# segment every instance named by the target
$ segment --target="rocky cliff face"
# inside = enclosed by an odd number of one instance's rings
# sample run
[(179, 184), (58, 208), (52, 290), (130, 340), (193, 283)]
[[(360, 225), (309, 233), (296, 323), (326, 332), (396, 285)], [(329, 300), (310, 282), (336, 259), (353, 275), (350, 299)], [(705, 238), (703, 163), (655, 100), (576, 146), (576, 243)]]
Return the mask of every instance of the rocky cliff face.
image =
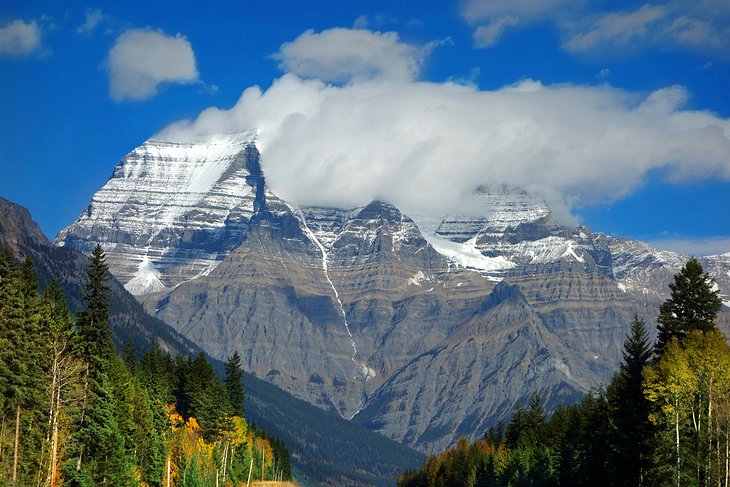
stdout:
[(76, 222), (61, 231), (55, 240), (56, 244), (89, 253), (98, 242), (104, 246), (111, 270), (132, 294), (140, 295), (170, 287), (209, 272), (243, 241), (263, 187), (263, 179), (252, 132), (232, 135), (216, 136), (196, 143), (178, 143), (150, 140), (120, 160), (107, 184), (96, 193), (89, 205)]
[[(687, 257), (657, 250), (640, 242), (612, 238), (584, 227), (559, 226), (542, 198), (503, 186), (478, 189), (483, 208), (477, 214), (413, 220), (388, 203), (374, 202), (357, 209), (297, 208), (265, 190), (257, 152), (247, 135), (186, 145), (149, 142), (125, 158), (79, 220), (59, 234), (58, 243), (84, 249), (101, 242), (109, 253), (112, 271), (144, 302), (145, 308), (220, 360), (238, 350), (248, 371), (316, 405), (426, 451), (442, 450), (462, 434), (476, 435), (538, 391), (553, 405), (570, 401), (608, 381), (620, 361), (621, 346), (634, 313), (647, 319), (650, 328), (673, 276)], [(702, 259), (721, 290), (730, 290), (730, 255)]]
[(599, 377), (586, 368), (581, 357), (567, 347), (559, 335), (547, 328), (539, 316), (526, 301), (518, 286), (500, 283), (474, 316), (429, 351), (418, 356), (392, 376), (371, 398), (366, 409), (355, 418), (359, 423), (426, 451), (440, 451), (455, 443), (462, 436), (474, 436), (474, 432), (483, 432), (497, 420), (507, 420), (516, 405), (526, 403), (534, 392), (539, 392), (549, 408), (564, 403), (571, 403), (585, 394), (587, 385), (599, 383)]
[[(455, 269), (422, 238), (415, 225), (392, 206), (377, 202), (353, 211), (308, 208), (300, 210), (269, 200), (268, 209), (253, 218), (245, 242), (207, 276), (180, 284), (177, 288), (147, 295), (144, 299), (147, 309), (221, 359), (239, 350), (246, 369), (313, 403), (349, 418), (364, 406), (369, 395), (397, 369), (444, 338), (457, 320), (466, 320), (491, 289), (490, 283), (475, 273)], [(455, 299), (448, 295), (455, 289), (464, 289), (464, 297)]]

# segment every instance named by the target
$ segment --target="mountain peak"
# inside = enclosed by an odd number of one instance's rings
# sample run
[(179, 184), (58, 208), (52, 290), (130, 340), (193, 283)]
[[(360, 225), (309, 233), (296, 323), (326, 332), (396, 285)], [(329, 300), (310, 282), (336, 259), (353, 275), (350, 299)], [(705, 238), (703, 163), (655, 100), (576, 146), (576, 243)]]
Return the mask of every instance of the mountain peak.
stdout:
[[(92, 198), (91, 202), (75, 223), (62, 230), (55, 239), (56, 244), (88, 252), (98, 243), (105, 247), (111, 271), (123, 282), (135, 281), (130, 289), (137, 293), (169, 287), (211, 271), (228, 253), (242, 242), (253, 214), (265, 208), (264, 180), (255, 143), (255, 131), (207, 136), (192, 142), (169, 141), (154, 137), (132, 151), (118, 163), (111, 178)], [(149, 279), (156, 276), (159, 271), (159, 283)]]

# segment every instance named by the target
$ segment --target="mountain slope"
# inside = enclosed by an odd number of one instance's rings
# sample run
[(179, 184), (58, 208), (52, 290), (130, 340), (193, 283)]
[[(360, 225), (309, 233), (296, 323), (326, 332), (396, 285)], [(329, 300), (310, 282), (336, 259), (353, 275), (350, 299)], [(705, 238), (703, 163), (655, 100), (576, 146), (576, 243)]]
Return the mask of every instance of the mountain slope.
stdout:
[[(407, 469), (414, 468), (423, 461), (423, 455), (404, 446), (297, 399), (277, 388), (246, 373), (244, 377), (246, 418), (258, 426), (284, 440), (290, 450), (295, 468), (308, 479), (307, 485), (392, 485), (397, 475)], [(73, 249), (52, 246), (26, 209), (0, 197), (0, 242), (7, 242), (18, 256), (30, 255), (42, 283), (46, 283), (54, 276), (59, 280), (72, 307), (79, 309), (83, 306), (82, 299), (85, 271), (90, 259)], [(198, 354), (201, 349), (161, 321), (148, 315), (137, 300), (132, 297), (115, 278), (109, 281), (111, 304), (110, 321), (117, 347), (121, 348), (130, 339), (140, 354), (156, 343), (173, 354)], [(212, 363), (219, 373), (223, 373), (223, 362), (213, 359)]]
[[(47, 239), (26, 209), (0, 197), (0, 240), (9, 244), (16, 254), (22, 258), (29, 256), (33, 261), (42, 283), (47, 283), (53, 277), (57, 278), (73, 312), (83, 308), (83, 296), (86, 279), (86, 269), (90, 262), (87, 256), (73, 249), (56, 247)], [(146, 350), (155, 342), (163, 349), (173, 354), (191, 354), (199, 352), (199, 347), (160, 320), (149, 315), (141, 306), (123, 287), (116, 278), (109, 281), (110, 293), (110, 311), (109, 322), (118, 344), (123, 344), (131, 340), (138, 351)]]
[(516, 405), (526, 403), (535, 392), (540, 393), (548, 407), (574, 402), (585, 394), (591, 385), (598, 386), (599, 378), (586, 369), (580, 358), (563, 344), (558, 336), (546, 328), (539, 317), (528, 304), (518, 286), (500, 283), (473, 318), (437, 346), (416, 358), (391, 377), (374, 395), (367, 407), (354, 419), (359, 423), (421, 449), (432, 451), (440, 451), (455, 443), (460, 436), (473, 436), (475, 432), (483, 432), (496, 421), (508, 419)]

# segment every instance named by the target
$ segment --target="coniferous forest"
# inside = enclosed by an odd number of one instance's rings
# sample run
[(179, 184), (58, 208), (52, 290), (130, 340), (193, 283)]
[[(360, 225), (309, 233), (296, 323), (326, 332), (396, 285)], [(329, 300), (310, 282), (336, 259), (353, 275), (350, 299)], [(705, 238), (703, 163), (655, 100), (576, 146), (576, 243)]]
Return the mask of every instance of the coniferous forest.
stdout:
[(119, 355), (114, 346), (108, 322), (109, 302), (107, 282), (109, 275), (102, 249), (98, 246), (91, 257), (84, 293), (85, 309), (72, 316), (60, 286), (53, 280), (41, 291), (30, 258), (18, 264), (10, 248), (0, 247), (0, 433), (0, 485), (75, 486), (107, 485), (112, 486), (220, 486), (245, 484), (249, 480), (291, 479), (290, 457), (284, 443), (247, 424), (243, 416), (243, 389), (239, 355), (233, 354), (225, 364), (225, 379), (221, 379), (202, 353), (195, 357), (173, 356), (155, 346), (139, 358), (130, 342)]
[(471, 445), (463, 437), (455, 447), (437, 456), (431, 455), (419, 470), (406, 472), (398, 480), (398, 487), (474, 486), (730, 486), (730, 345), (714, 323), (722, 302), (709, 277), (696, 259), (690, 259), (670, 284), (671, 295), (659, 309), (657, 342), (653, 347), (644, 322), (636, 316), (624, 344), (622, 365), (605, 389), (589, 394), (578, 404), (558, 408), (548, 417), (539, 396), (534, 396), (528, 405), (517, 408), (509, 422), (490, 429)]

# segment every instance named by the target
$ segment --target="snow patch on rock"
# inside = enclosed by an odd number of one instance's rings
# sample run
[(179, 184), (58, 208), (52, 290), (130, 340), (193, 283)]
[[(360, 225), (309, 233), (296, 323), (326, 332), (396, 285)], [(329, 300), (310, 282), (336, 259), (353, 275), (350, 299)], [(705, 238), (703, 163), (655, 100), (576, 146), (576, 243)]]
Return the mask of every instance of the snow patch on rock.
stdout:
[(135, 295), (142, 295), (163, 290), (165, 287), (159, 279), (160, 273), (156, 268), (153, 262), (146, 256), (144, 256), (138, 267), (137, 271), (133, 278), (123, 286), (132, 294)]

